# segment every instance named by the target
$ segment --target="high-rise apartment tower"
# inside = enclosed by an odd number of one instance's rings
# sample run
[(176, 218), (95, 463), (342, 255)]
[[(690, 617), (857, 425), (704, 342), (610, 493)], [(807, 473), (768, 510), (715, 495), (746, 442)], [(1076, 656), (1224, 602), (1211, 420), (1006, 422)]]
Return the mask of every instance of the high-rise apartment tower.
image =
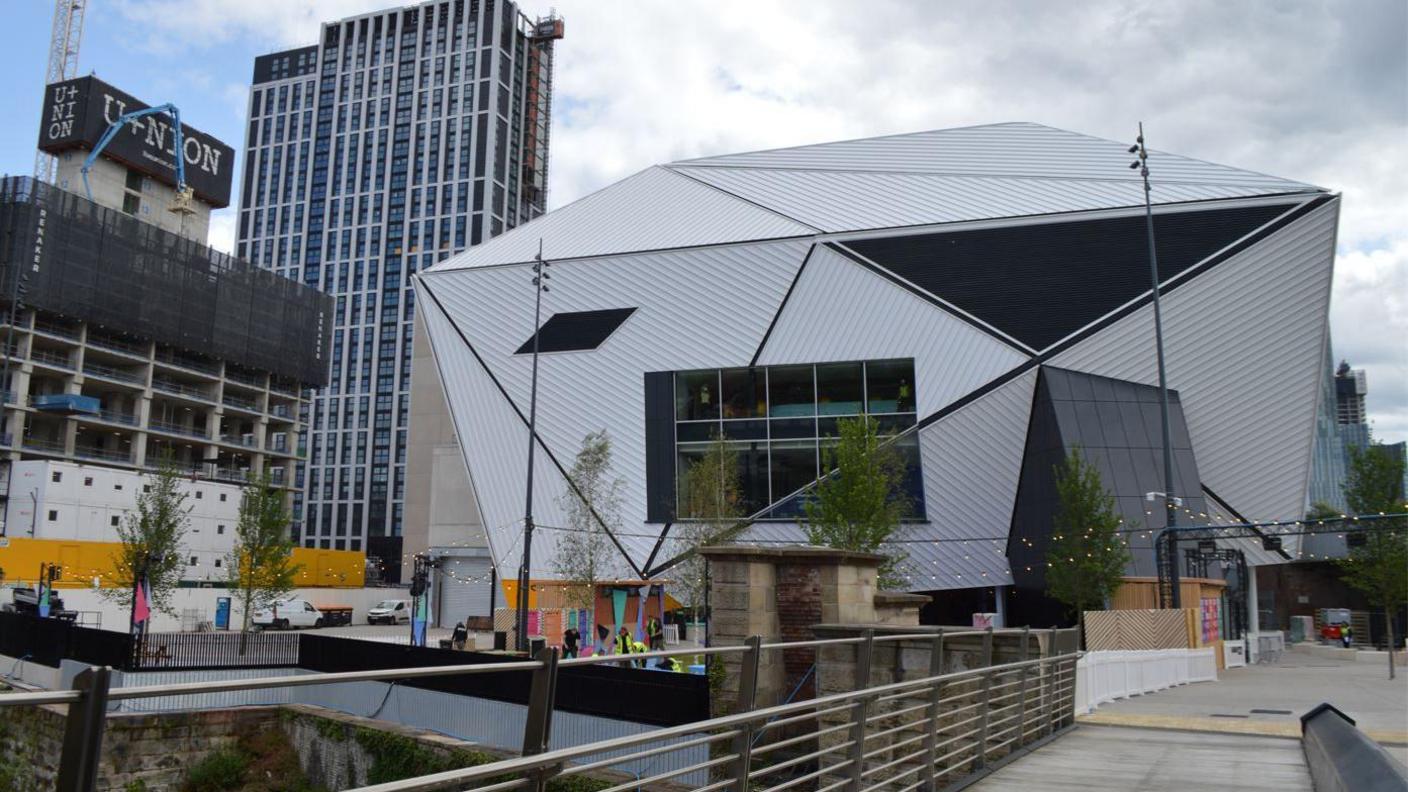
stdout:
[(300, 542), (306, 547), (361, 550), (381, 557), (393, 578), (400, 564), (414, 302), (409, 285), (412, 273), (541, 214), (545, 208), (553, 47), (564, 31), (560, 18), (528, 19), (514, 3), (501, 0), (439, 0), (324, 23), (319, 43), (255, 58), (236, 238), (238, 256), (336, 296), (329, 384), (310, 398)]

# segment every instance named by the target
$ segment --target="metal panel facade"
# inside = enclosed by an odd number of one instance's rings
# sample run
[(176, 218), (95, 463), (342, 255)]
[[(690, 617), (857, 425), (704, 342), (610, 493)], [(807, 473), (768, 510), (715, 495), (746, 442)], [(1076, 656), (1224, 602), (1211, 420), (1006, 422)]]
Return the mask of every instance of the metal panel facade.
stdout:
[[(1163, 303), (1169, 386), (1181, 393), (1203, 482), (1251, 521), (1300, 518), (1309, 478), (1316, 397), (1325, 339), (1339, 203), (1338, 199), (1168, 294)], [(1152, 309), (1145, 307), (1053, 359), (1052, 365), (1150, 384), (1156, 383)]]
[(439, 271), (531, 261), (536, 256), (541, 239), (544, 257), (552, 260), (812, 235), (817, 230), (748, 203), (657, 165), (527, 223), (515, 233), (497, 237), (434, 266)]
[[(676, 165), (886, 171), (956, 175), (1009, 176), (1044, 178), (1139, 180), (1138, 172), (1127, 170), (1127, 142), (1112, 141), (1033, 123), (1015, 122), (922, 132), (681, 161)], [(1259, 186), (1283, 193), (1318, 189), (1310, 185), (1153, 150), (1148, 163), (1159, 184), (1214, 184)]]
[[(774, 209), (801, 222), (830, 232), (887, 228), (1104, 209), (1143, 205), (1142, 185), (1136, 180), (1111, 178), (1101, 179), (1049, 179), (884, 172), (755, 168), (693, 167), (673, 164), (672, 170), (718, 187), (740, 197)], [(1159, 183), (1153, 190), (1154, 201), (1158, 204), (1251, 197), (1284, 190), (1262, 185)], [(846, 201), (833, 200), (838, 193), (848, 196)]]
[(825, 246), (818, 246), (809, 258), (805, 269), (781, 313), (757, 362), (763, 365), (914, 357), (917, 407), (921, 417), (935, 411), (1027, 360), (1028, 356), (907, 290), (866, 269)]

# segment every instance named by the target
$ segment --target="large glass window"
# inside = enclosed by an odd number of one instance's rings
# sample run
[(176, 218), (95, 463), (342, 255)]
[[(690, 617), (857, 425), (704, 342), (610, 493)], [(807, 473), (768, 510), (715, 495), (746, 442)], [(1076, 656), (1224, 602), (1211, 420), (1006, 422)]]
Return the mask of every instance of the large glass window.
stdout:
[[(773, 519), (794, 519), (802, 513), (801, 498), (786, 498), (815, 481), (822, 471), (825, 449), (832, 444), (840, 418), (869, 414), (878, 423), (881, 436), (895, 435), (913, 426), (916, 421), (913, 360), (906, 359), (679, 372), (675, 374), (675, 415), (677, 514), (687, 518), (693, 511), (688, 501), (688, 476), (692, 466), (707, 453), (710, 441), (722, 437), (736, 453), (746, 515), (777, 503), (767, 517)], [(912, 516), (922, 517), (924, 510), (917, 438), (909, 437), (897, 442), (908, 466), (904, 486)]]
[(719, 419), (719, 373), (716, 369), (706, 371), (682, 372), (676, 374), (676, 419), (684, 421)]

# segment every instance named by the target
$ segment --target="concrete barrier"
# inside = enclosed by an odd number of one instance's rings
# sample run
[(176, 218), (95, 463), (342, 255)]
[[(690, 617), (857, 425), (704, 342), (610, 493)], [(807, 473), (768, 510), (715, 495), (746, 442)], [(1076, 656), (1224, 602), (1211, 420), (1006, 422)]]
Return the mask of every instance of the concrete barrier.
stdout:
[(1323, 703), (1301, 717), (1303, 747), (1316, 792), (1408, 792), (1408, 770), (1356, 727), (1355, 721), (1327, 703)]

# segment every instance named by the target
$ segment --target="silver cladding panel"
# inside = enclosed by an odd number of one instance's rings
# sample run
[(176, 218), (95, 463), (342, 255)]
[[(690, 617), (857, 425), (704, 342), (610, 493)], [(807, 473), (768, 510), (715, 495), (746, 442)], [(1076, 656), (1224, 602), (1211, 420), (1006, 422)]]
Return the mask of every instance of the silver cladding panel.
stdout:
[(1012, 584), (1012, 575), (1005, 552), (1020, 475), (1037, 373), (1034, 368), (920, 431), (920, 440), (928, 525), (909, 529), (905, 538), (933, 538), (929, 543), (906, 543), (903, 548), (910, 556), (901, 568), (909, 576), (912, 590), (929, 590)]
[[(1022, 177), (1039, 178), (1140, 180), (1137, 172), (1126, 168), (1131, 157), (1126, 150), (1132, 141), (1112, 141), (1033, 123), (1015, 122), (871, 138), (680, 161), (675, 166), (785, 168)], [(1160, 183), (1213, 184), (1255, 186), (1281, 192), (1295, 192), (1319, 189), (1310, 185), (1158, 151), (1151, 151), (1149, 165)]]
[[(1325, 339), (1339, 204), (1337, 199), (1168, 294), (1163, 304), (1169, 386), (1179, 390), (1204, 483), (1251, 521), (1298, 519), (1303, 513), (1310, 469), (1316, 398)], [(1051, 365), (1149, 384), (1157, 384), (1151, 308), (1143, 308), (1055, 358)]]
[(542, 239), (544, 256), (551, 260), (811, 235), (815, 230), (658, 166), (654, 166), (473, 247), (434, 266), (432, 270), (448, 270), (531, 261), (535, 257)]
[(777, 321), (759, 360), (760, 365), (914, 357), (918, 414), (922, 416), (932, 413), (1027, 360), (1028, 356), (959, 318), (822, 245), (813, 251), (803, 272)]
[[(585, 432), (606, 428), (613, 441), (613, 468), (625, 479), (623, 524), (628, 527), (622, 539), (638, 565), (646, 561), (660, 527), (645, 525), (644, 372), (742, 366), (750, 362), (810, 246), (805, 242), (778, 242), (564, 262), (552, 266), (552, 290), (544, 299), (544, 319), (554, 313), (625, 307), (639, 308), (597, 350), (540, 356), (539, 435), (564, 467), (570, 467)], [(428, 330), (473, 479), (499, 570), (517, 569), (527, 430), (431, 301), (420, 295)], [(531, 284), (526, 266), (429, 273), (421, 283), (441, 300), (514, 403), (527, 415), (531, 386), (531, 356), (513, 354), (532, 334)], [(549, 577), (553, 528), (566, 526), (559, 502), (567, 493), (565, 478), (539, 454), (535, 470), (535, 518), (548, 528), (535, 535), (534, 569)], [(508, 314), (491, 306), (522, 305), (522, 310)]]
[[(674, 170), (829, 232), (887, 228), (1129, 207), (1144, 204), (1140, 182), (1127, 179), (1043, 179), (1008, 176), (953, 176), (932, 174), (858, 171), (667, 166)], [(1277, 186), (1212, 183), (1192, 184), (1157, 181), (1151, 194), (1157, 204), (1252, 197), (1285, 190)], [(1119, 168), (1121, 160), (1115, 159), (1106, 163)], [(846, 201), (835, 200), (836, 195), (845, 195)]]

